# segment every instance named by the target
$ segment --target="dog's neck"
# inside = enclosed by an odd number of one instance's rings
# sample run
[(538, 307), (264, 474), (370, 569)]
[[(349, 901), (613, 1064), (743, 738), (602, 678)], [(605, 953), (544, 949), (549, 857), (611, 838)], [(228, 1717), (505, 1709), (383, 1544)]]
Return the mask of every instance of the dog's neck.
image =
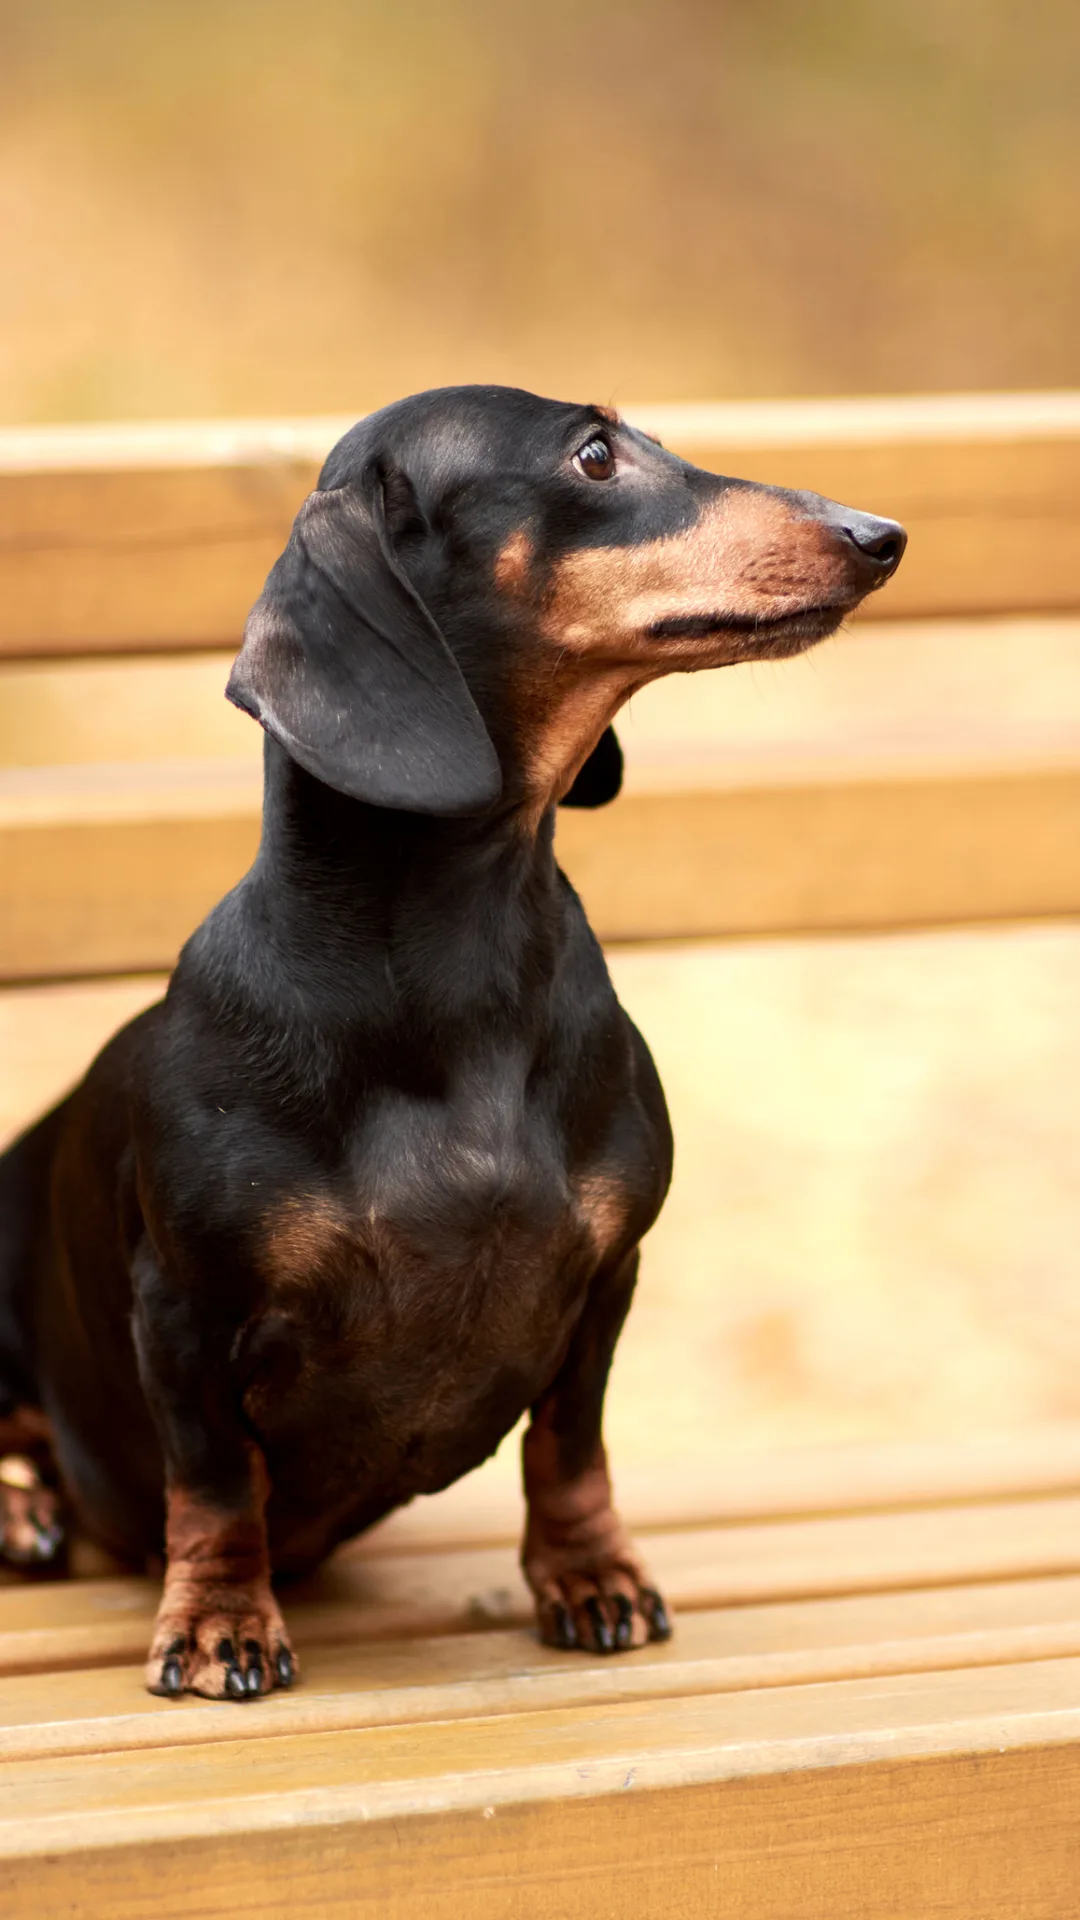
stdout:
[(436, 1016), (491, 1005), (520, 1020), (523, 999), (553, 977), (558, 963), (566, 892), (554, 861), (554, 814), (537, 831), (525, 833), (514, 812), (453, 821), (371, 807), (339, 794), (303, 771), (278, 745), (266, 741), (263, 837), (249, 885), (251, 905), (277, 962), (295, 981), (316, 984), (330, 1003), (359, 994), (373, 1008), (391, 991), (399, 1011), (404, 998), (422, 1025)]

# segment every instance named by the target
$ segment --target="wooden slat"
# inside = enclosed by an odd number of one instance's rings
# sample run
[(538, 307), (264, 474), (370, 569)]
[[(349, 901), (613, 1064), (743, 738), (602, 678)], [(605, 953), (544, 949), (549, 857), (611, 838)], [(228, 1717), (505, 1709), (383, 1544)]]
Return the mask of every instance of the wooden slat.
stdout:
[[(325, 453), (348, 421), (338, 420), (192, 423), (149, 427), (18, 430), (0, 436), (0, 651), (24, 654), (232, 643)], [(660, 429), (672, 448), (715, 470), (820, 490), (847, 503), (900, 517), (912, 531), (911, 551), (896, 583), (869, 611), (889, 615), (1063, 609), (1080, 606), (1080, 404), (1075, 393), (713, 407), (627, 407), (628, 417)]]
[[(676, 1611), (1080, 1573), (1080, 1497), (1057, 1497), (925, 1510), (663, 1532), (641, 1537), (649, 1565)], [(299, 1647), (529, 1625), (533, 1610), (511, 1547), (408, 1553), (372, 1552), (363, 1540), (341, 1551), (312, 1582), (292, 1590), (285, 1600)], [(143, 1656), (159, 1590), (153, 1582), (131, 1578), (0, 1589), (0, 1674), (133, 1662)]]
[[(90, 779), (65, 783), (61, 796), (43, 793), (36, 824), (0, 825), (0, 892), (6, 908), (0, 928), (0, 980), (127, 972), (172, 966), (185, 938), (251, 864), (259, 839), (259, 797), (253, 784), (199, 788), (197, 774), (164, 788), (153, 769), (103, 793)], [(19, 794), (18, 812), (26, 813), (25, 795)]]
[[(637, 694), (620, 716), (630, 790), (648, 791), (671, 778), (674, 766), (692, 791), (706, 777), (725, 787), (752, 775), (790, 779), (792, 770), (842, 762), (851, 773), (902, 772), (916, 754), (924, 768), (1015, 766), (1030, 752), (1048, 762), (1080, 755), (1080, 622), (1074, 616), (895, 621), (843, 631), (809, 653), (781, 663), (748, 664), (694, 676), (672, 675)], [(256, 724), (224, 699), (233, 652), (0, 662), (0, 767), (12, 769), (139, 763), (239, 762), (256, 769), (261, 759), (262, 734)]]
[(847, 777), (837, 768), (833, 778), (753, 783), (727, 791), (628, 796), (610, 814), (570, 814), (560, 829), (560, 855), (602, 938), (610, 941), (825, 930), (861, 930), (1072, 913), (1080, 910), (1080, 770), (1035, 764), (1020, 770), (902, 778)]
[(1080, 1656), (1080, 1578), (1054, 1579), (685, 1613), (673, 1642), (643, 1648), (630, 1659), (598, 1660), (546, 1650), (518, 1631), (370, 1644), (312, 1645), (305, 1650), (301, 1686), (289, 1693), (275, 1693), (248, 1716), (191, 1696), (169, 1703), (144, 1692), (142, 1665), (55, 1671), (6, 1678), (0, 1703), (0, 1760), (209, 1743), (223, 1737), (242, 1739), (551, 1709), (604, 1702), (693, 1695), (1008, 1664)]
[(143, 1920), (148, 1911), (172, 1920), (227, 1913), (263, 1920), (368, 1916), (432, 1920), (552, 1920), (587, 1912), (591, 1920), (623, 1920), (629, 1906), (643, 1920), (697, 1920), (720, 1911), (731, 1920), (891, 1920), (931, 1914), (956, 1920), (1064, 1920), (1076, 1870), (1075, 1807), (1080, 1778), (1076, 1748), (1066, 1746), (768, 1775), (668, 1792), (536, 1802), (454, 1816), (414, 1816), (405, 1829), (343, 1823), (317, 1831), (295, 1823), (252, 1840), (247, 1835), (128, 1849), (104, 1846), (42, 1859), (31, 1855), (4, 1863), (7, 1920), (37, 1920), (43, 1911), (67, 1912), (81, 1920)]
[[(600, 934), (609, 940), (897, 926), (1074, 912), (1080, 909), (1080, 692), (1076, 622), (900, 627), (867, 640), (846, 639), (761, 678), (739, 672), (665, 683), (637, 700), (621, 725), (627, 759), (626, 790), (617, 805), (596, 814), (566, 813), (559, 823), (559, 850)], [(6, 720), (0, 730), (0, 887), (7, 908), (0, 928), (0, 978), (17, 980), (170, 966), (186, 934), (247, 867), (257, 845), (260, 775), (258, 731), (221, 699), (227, 657), (190, 664), (191, 685), (177, 663), (132, 665), (129, 686), (115, 666), (12, 669)], [(104, 704), (108, 714), (99, 743), (87, 738), (86, 711)]]
[[(610, 811), (566, 814), (559, 826), (559, 855), (601, 938), (610, 941), (898, 927), (1065, 914), (1080, 912), (1080, 766), (1047, 765), (1033, 757), (1020, 768), (851, 776), (841, 764), (782, 781), (776, 771), (723, 788), (628, 791)], [(254, 780), (221, 781), (196, 766), (165, 784), (157, 770), (125, 769), (123, 781), (84, 776), (10, 786), (0, 813), (0, 886), (6, 909), (0, 929), (0, 979), (13, 980), (138, 971), (172, 966), (183, 939), (248, 867), (258, 844), (258, 795)]]
[(97, 1755), (93, 1767), (49, 1759), (8, 1762), (4, 1770), (4, 1803), (0, 1813), (0, 1858), (16, 1858), (27, 1846), (26, 1820), (38, 1819), (37, 1848), (84, 1845), (98, 1823), (126, 1837), (191, 1837), (222, 1829), (258, 1833), (294, 1813), (318, 1826), (345, 1815), (386, 1818), (439, 1808), (511, 1804), (522, 1797), (571, 1797), (621, 1789), (628, 1769), (637, 1788), (886, 1758), (898, 1749), (925, 1754), (1080, 1740), (1080, 1658), (908, 1675), (901, 1687), (885, 1676), (820, 1685), (541, 1709), (509, 1716), (481, 1715), (430, 1724), (420, 1738), (411, 1724), (272, 1736), (228, 1736), (211, 1743), (159, 1749), (159, 1761), (122, 1751)]
[(73, 1760), (12, 1761), (5, 1767), (0, 1839), (10, 1920), (50, 1910), (113, 1917), (204, 1912), (478, 1914), (481, 1920), (576, 1911), (686, 1916), (720, 1910), (737, 1915), (859, 1916), (936, 1911), (952, 1917), (1065, 1913), (1075, 1856), (1075, 1797), (1080, 1778), (1080, 1661), (1066, 1660), (978, 1671), (581, 1708), (403, 1728), (388, 1727), (95, 1757), (92, 1766)]
[[(1000, 1501), (1007, 1498), (1080, 1491), (1080, 1423), (1050, 1423), (1028, 1430), (934, 1441), (913, 1439), (732, 1451), (706, 1459), (692, 1458), (651, 1468), (638, 1461), (617, 1467), (617, 1493), (620, 1508), (633, 1528), (648, 1533), (747, 1522)], [(516, 1443), (509, 1439), (490, 1462), (435, 1498), (418, 1500), (392, 1515), (367, 1537), (366, 1553), (440, 1551), (453, 1546), (515, 1544), (521, 1527), (520, 1473)]]

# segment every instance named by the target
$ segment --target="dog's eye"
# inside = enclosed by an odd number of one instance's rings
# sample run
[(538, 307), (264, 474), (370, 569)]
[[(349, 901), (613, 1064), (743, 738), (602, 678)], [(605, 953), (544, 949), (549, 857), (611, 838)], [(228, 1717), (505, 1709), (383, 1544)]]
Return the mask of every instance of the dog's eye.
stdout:
[(615, 473), (615, 459), (610, 445), (602, 435), (596, 435), (577, 451), (574, 457), (574, 463), (582, 474), (590, 480), (603, 481), (610, 479)]

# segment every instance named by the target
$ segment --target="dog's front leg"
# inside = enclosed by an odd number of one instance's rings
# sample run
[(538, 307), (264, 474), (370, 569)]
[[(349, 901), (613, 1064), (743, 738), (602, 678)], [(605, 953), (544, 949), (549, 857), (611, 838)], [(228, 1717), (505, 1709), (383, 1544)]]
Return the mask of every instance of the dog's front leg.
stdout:
[(270, 1482), (262, 1452), (245, 1429), (230, 1362), (230, 1341), (220, 1323), (203, 1325), (203, 1316), (178, 1286), (172, 1285), (145, 1242), (133, 1262), (135, 1289), (134, 1328), (141, 1378), (162, 1444), (166, 1471), (166, 1575), (146, 1670), (146, 1684), (151, 1692), (174, 1697), (187, 1690), (213, 1698), (247, 1700), (292, 1682), (297, 1668), (272, 1589), (264, 1513)]
[(668, 1613), (614, 1507), (602, 1432), (603, 1399), (614, 1348), (632, 1297), (639, 1259), (636, 1249), (613, 1268), (596, 1277), (559, 1375), (534, 1407), (522, 1447), (528, 1514), (521, 1564), (535, 1598), (540, 1636), (548, 1645), (610, 1654), (671, 1636)]

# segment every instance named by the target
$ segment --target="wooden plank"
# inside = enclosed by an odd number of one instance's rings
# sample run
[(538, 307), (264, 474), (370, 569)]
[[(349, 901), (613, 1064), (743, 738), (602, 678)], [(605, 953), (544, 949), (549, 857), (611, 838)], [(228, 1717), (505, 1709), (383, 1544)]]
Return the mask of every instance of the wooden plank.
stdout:
[[(1027, 765), (1012, 769), (850, 776), (841, 765), (783, 781), (776, 770), (728, 787), (627, 792), (610, 811), (566, 814), (559, 825), (559, 855), (601, 938), (608, 941), (873, 929), (1072, 914), (1080, 910), (1080, 766), (1049, 765), (1033, 756)], [(220, 780), (198, 762), (164, 781), (159, 769), (127, 769), (106, 783), (92, 769), (58, 780), (42, 771), (35, 784), (0, 774), (0, 889), (7, 909), (0, 930), (0, 980), (146, 971), (171, 966), (185, 937), (249, 865), (259, 841), (258, 796), (254, 778)]]
[[(1080, 1497), (1063, 1496), (914, 1511), (659, 1532), (641, 1537), (648, 1563), (676, 1611), (1080, 1573)], [(533, 1610), (512, 1547), (454, 1549), (439, 1553), (379, 1553), (362, 1540), (343, 1550), (311, 1581), (292, 1589), (285, 1601), (300, 1647), (530, 1625)], [(0, 1674), (135, 1662), (143, 1656), (159, 1593), (156, 1583), (130, 1578), (0, 1589)]]
[[(620, 717), (630, 790), (647, 791), (677, 776), (692, 790), (707, 779), (725, 788), (749, 775), (790, 779), (792, 770), (842, 763), (850, 773), (901, 772), (915, 759), (926, 769), (1015, 765), (1032, 752), (1050, 763), (1080, 757), (1080, 623), (1073, 617), (896, 621), (844, 631), (810, 653), (781, 663), (749, 664), (696, 676), (672, 675), (637, 694)], [(221, 652), (0, 662), (0, 767), (12, 769), (139, 762), (242, 762), (252, 769), (261, 761), (262, 731), (224, 698), (233, 653)]]
[(224, 691), (233, 657), (232, 651), (23, 661), (0, 660), (0, 768), (159, 761), (240, 760), (257, 769), (261, 762), (263, 735), (255, 723), (226, 700)]
[[(192, 423), (147, 427), (16, 430), (0, 434), (0, 652), (18, 654), (233, 643), (329, 446), (348, 422), (336, 420)], [(627, 416), (659, 430), (674, 449), (715, 470), (820, 490), (850, 504), (901, 517), (912, 533), (911, 553), (889, 594), (870, 604), (871, 615), (1069, 609), (1080, 603), (1080, 404), (1075, 393), (712, 407), (630, 407)]]
[(1080, 1656), (1080, 1578), (1065, 1578), (685, 1613), (675, 1641), (642, 1649), (629, 1660), (586, 1659), (545, 1649), (519, 1632), (305, 1648), (302, 1683), (295, 1692), (276, 1693), (244, 1717), (193, 1696), (171, 1703), (144, 1693), (141, 1665), (8, 1676), (0, 1700), (0, 1760), (204, 1744), (225, 1736), (232, 1740), (553, 1709), (612, 1701), (676, 1697), (998, 1665)]
[(206, 769), (195, 763), (165, 785), (157, 768), (142, 770), (127, 780), (103, 783), (89, 776), (55, 783), (43, 781), (32, 803), (24, 787), (9, 804), (6, 824), (0, 824), (0, 893), (6, 908), (0, 931), (0, 980), (141, 971), (172, 966), (183, 941), (250, 865), (258, 845), (260, 800), (257, 780), (202, 782)]
[(583, 1708), (399, 1728), (242, 1740), (195, 1748), (8, 1763), (0, 1828), (7, 1912), (14, 1920), (46, 1910), (115, 1917), (154, 1912), (361, 1913), (500, 1916), (638, 1912), (664, 1917), (722, 1911), (741, 1915), (867, 1916), (931, 1911), (949, 1916), (1065, 1914), (1076, 1863), (1075, 1793), (1080, 1782), (1080, 1661), (1055, 1661), (980, 1671)]
[(428, 1723), (421, 1733), (412, 1723), (283, 1735), (224, 1735), (214, 1742), (159, 1748), (157, 1759), (123, 1750), (95, 1755), (92, 1767), (66, 1756), (10, 1761), (4, 1767), (4, 1802), (0, 1814), (0, 1857), (8, 1861), (28, 1851), (68, 1850), (113, 1835), (120, 1841), (191, 1838), (222, 1830), (255, 1834), (293, 1818), (318, 1826), (359, 1815), (369, 1820), (532, 1799), (600, 1795), (621, 1789), (629, 1769), (636, 1789), (893, 1758), (1080, 1740), (1080, 1659), (905, 1675), (901, 1686), (890, 1676), (798, 1687), (590, 1704)]
[[(889, 1511), (1080, 1491), (1080, 1423), (1062, 1422), (993, 1435), (962, 1436), (945, 1441), (911, 1438), (789, 1448), (745, 1448), (705, 1459), (694, 1457), (651, 1467), (638, 1460), (617, 1466), (617, 1502), (633, 1529), (650, 1532), (858, 1512)], [(509, 1439), (490, 1462), (435, 1498), (418, 1500), (392, 1515), (367, 1537), (367, 1553), (435, 1551), (470, 1545), (515, 1544), (521, 1525), (520, 1471), (515, 1441)]]
[(614, 941), (829, 930), (851, 931), (1067, 914), (1080, 910), (1080, 770), (1033, 764), (1020, 771), (897, 779), (866, 777), (761, 782), (724, 792), (628, 795), (609, 814), (570, 813), (560, 827), (560, 856), (603, 940)]
[(172, 1920), (227, 1913), (267, 1920), (368, 1920), (458, 1920), (463, 1910), (481, 1920), (623, 1920), (628, 1908), (645, 1920), (700, 1920), (721, 1911), (731, 1920), (905, 1920), (929, 1914), (948, 1920), (1065, 1920), (1077, 1874), (1075, 1810), (1080, 1774), (1075, 1747), (973, 1755), (772, 1776), (605, 1799), (599, 1811), (592, 1799), (530, 1803), (460, 1816), (420, 1816), (388, 1833), (385, 1826), (290, 1827), (260, 1835), (255, 1848), (247, 1835), (128, 1849), (104, 1847), (48, 1858), (27, 1857), (4, 1864), (8, 1920), (37, 1920), (43, 1911), (69, 1913), (76, 1920), (143, 1920), (148, 1910)]
[[(918, 924), (1075, 911), (1080, 904), (1080, 684), (1076, 621), (898, 624), (867, 639), (846, 638), (762, 678), (744, 669), (659, 684), (635, 701), (621, 723), (628, 765), (620, 804), (595, 815), (564, 814), (559, 849), (604, 938), (619, 939)], [(170, 965), (184, 936), (245, 868), (256, 844), (260, 788), (260, 732), (222, 699), (227, 654), (176, 661), (37, 663), (0, 674), (0, 884), (8, 908), (0, 934), (0, 976), (12, 980)]]

